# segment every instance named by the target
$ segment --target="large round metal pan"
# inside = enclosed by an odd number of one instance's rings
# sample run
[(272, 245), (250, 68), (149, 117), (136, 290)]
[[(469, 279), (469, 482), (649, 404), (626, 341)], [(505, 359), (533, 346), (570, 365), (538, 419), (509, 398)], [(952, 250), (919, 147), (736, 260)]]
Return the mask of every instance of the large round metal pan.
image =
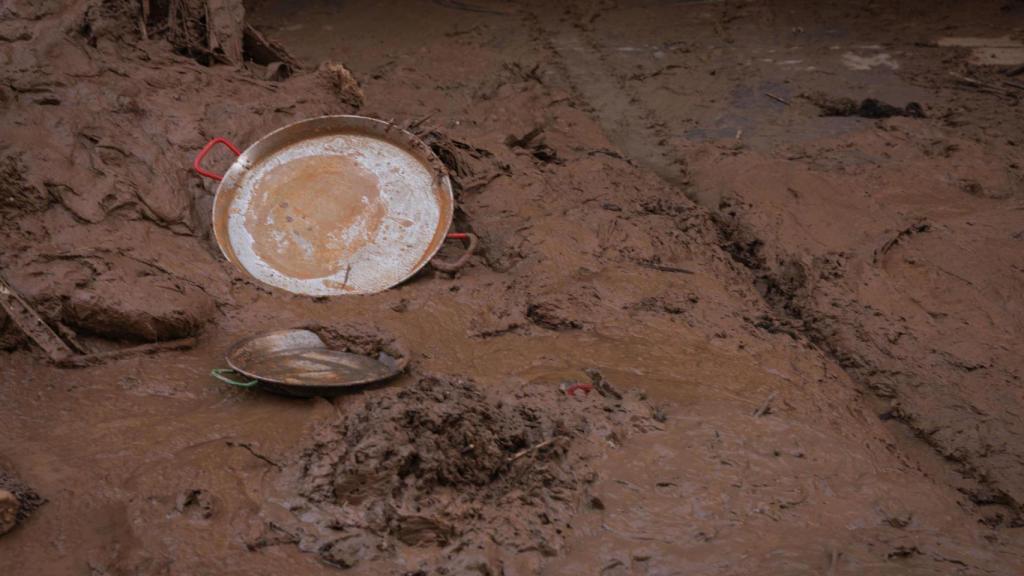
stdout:
[[(445, 168), (428, 147), (411, 134), (387, 122), (358, 116), (326, 116), (296, 122), (266, 135), (243, 151), (224, 175), (217, 190), (213, 208), (213, 228), (219, 247), (229, 260), (258, 281), (295, 293), (321, 296), (380, 292), (411, 277), (439, 251), (451, 223), (454, 206), (451, 184)], [(207, 177), (218, 178), (200, 167), (203, 156), (218, 142), (240, 151), (222, 138), (212, 140), (196, 159), (195, 169)]]
[(389, 379), (402, 372), (408, 364), (409, 354), (398, 341), (385, 342), (375, 354), (367, 355), (328, 347), (316, 332), (304, 329), (286, 329), (263, 333), (240, 340), (228, 350), (224, 358), (233, 371), (251, 380), (241, 381), (228, 377), (225, 370), (214, 370), (212, 374), (220, 380), (240, 387), (258, 387), (279, 394), (302, 397), (335, 395), (354, 388), (366, 386)]

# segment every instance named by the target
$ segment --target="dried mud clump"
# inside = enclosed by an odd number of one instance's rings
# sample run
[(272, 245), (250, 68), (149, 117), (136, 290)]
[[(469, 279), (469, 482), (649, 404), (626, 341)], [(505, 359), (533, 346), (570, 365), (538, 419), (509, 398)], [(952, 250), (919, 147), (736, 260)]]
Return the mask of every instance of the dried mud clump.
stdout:
[(597, 393), (569, 398), (556, 386), (528, 386), (510, 397), (496, 398), (469, 381), (427, 377), (406, 388), (375, 395), (341, 419), (318, 430), (315, 443), (303, 453), (295, 473), (301, 499), (291, 507), (298, 521), (286, 531), (295, 534), (301, 548), (318, 553), (323, 561), (345, 569), (362, 562), (375, 562), (382, 573), (397, 569), (394, 551), (404, 546), (425, 549), (428, 553), (401, 556), (422, 558), (419, 564), (401, 566), (402, 571), (501, 574), (509, 562), (535, 567), (561, 549), (571, 529), (571, 519), (586, 499), (586, 488), (596, 477), (588, 461), (599, 451), (618, 444), (630, 434), (658, 428), (651, 407), (636, 393), (615, 397)]

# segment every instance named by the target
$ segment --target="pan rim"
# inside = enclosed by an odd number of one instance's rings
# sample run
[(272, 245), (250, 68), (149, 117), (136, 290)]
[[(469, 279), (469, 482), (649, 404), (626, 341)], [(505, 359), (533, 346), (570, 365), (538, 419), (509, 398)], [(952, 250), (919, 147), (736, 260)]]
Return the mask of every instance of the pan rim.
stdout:
[[(264, 286), (290, 293), (312, 297), (358, 295), (379, 293), (404, 283), (421, 271), (442, 247), (444, 238), (451, 226), (454, 215), (454, 195), (448, 170), (434, 152), (414, 134), (390, 122), (360, 115), (323, 115), (296, 121), (269, 132), (244, 149), (224, 175), (217, 187), (211, 209), (211, 222), (218, 247), (227, 260), (248, 277)], [(435, 226), (433, 238), (415, 264), (398, 280), (387, 285), (364, 290), (342, 290), (337, 288), (314, 292), (288, 289), (268, 282), (258, 277), (237, 257), (231, 244), (231, 235), (227, 227), (227, 214), (238, 191), (248, 173), (262, 162), (284, 148), (308, 139), (341, 134), (359, 134), (374, 138), (395, 146), (412, 157), (434, 175), (432, 191), (436, 198), (440, 214)]]
[(257, 340), (280, 334), (299, 332), (307, 332), (316, 336), (323, 344), (324, 350), (337, 351), (327, 346), (316, 332), (305, 328), (285, 328), (262, 332), (248, 336), (237, 341), (225, 352), (224, 360), (235, 371), (249, 378), (257, 381), (261, 387), (266, 385), (291, 389), (296, 392), (321, 390), (346, 389), (365, 386), (388, 380), (402, 373), (408, 365), (409, 361), (408, 355), (399, 358), (396, 366), (385, 376), (341, 383), (304, 383), (300, 384), (278, 380), (257, 374), (248, 370), (236, 361), (237, 354), (247, 345)]

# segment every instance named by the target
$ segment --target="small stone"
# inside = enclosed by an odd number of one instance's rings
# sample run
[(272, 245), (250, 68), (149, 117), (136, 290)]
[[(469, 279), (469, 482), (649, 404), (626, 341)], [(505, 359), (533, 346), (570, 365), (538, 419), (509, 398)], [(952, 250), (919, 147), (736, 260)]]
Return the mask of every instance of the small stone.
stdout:
[(0, 489), (0, 535), (7, 533), (14, 528), (17, 522), (18, 512), (20, 509), (20, 502), (14, 494), (6, 490)]

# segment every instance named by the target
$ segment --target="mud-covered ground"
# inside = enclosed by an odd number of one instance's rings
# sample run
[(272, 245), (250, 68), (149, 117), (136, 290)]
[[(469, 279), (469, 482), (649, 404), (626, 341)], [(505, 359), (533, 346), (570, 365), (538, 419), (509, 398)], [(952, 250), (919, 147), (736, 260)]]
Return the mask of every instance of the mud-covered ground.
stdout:
[[(207, 2), (210, 43), (197, 45), (181, 11), (203, 2), (80, 1), (67, 3), (11, 2), (0, 7), (0, 273), (54, 326), (88, 352), (195, 335), (195, 348), (72, 370), (55, 368), (0, 314), (0, 470), (37, 494), (30, 514), (0, 540), (0, 574), (750, 574), (1019, 574), (1024, 568), (1024, 395), (1022, 391), (1024, 171), (1022, 160), (1024, 74), (1010, 75), (1024, 60), (1024, 4), (1015, 0), (964, 3), (680, 2), (320, 1), (248, 3), (245, 20), (290, 49), (290, 78), (253, 46), (230, 2)], [(308, 300), (255, 286), (222, 259), (208, 230), (212, 186), (190, 171), (191, 159), (208, 138), (226, 136), (243, 146), (290, 121), (327, 113), (356, 113), (389, 119), (418, 133), (439, 152), (456, 181), (456, 228), (479, 234), (483, 250), (456, 276), (428, 271), (392, 291), (365, 297)], [(354, 321), (400, 336), (412, 351), (410, 371), (387, 386), (328, 401), (290, 399), (230, 388), (208, 377), (232, 341), (263, 329)], [(601, 385), (584, 397), (567, 397), (559, 386), (590, 377)]]

